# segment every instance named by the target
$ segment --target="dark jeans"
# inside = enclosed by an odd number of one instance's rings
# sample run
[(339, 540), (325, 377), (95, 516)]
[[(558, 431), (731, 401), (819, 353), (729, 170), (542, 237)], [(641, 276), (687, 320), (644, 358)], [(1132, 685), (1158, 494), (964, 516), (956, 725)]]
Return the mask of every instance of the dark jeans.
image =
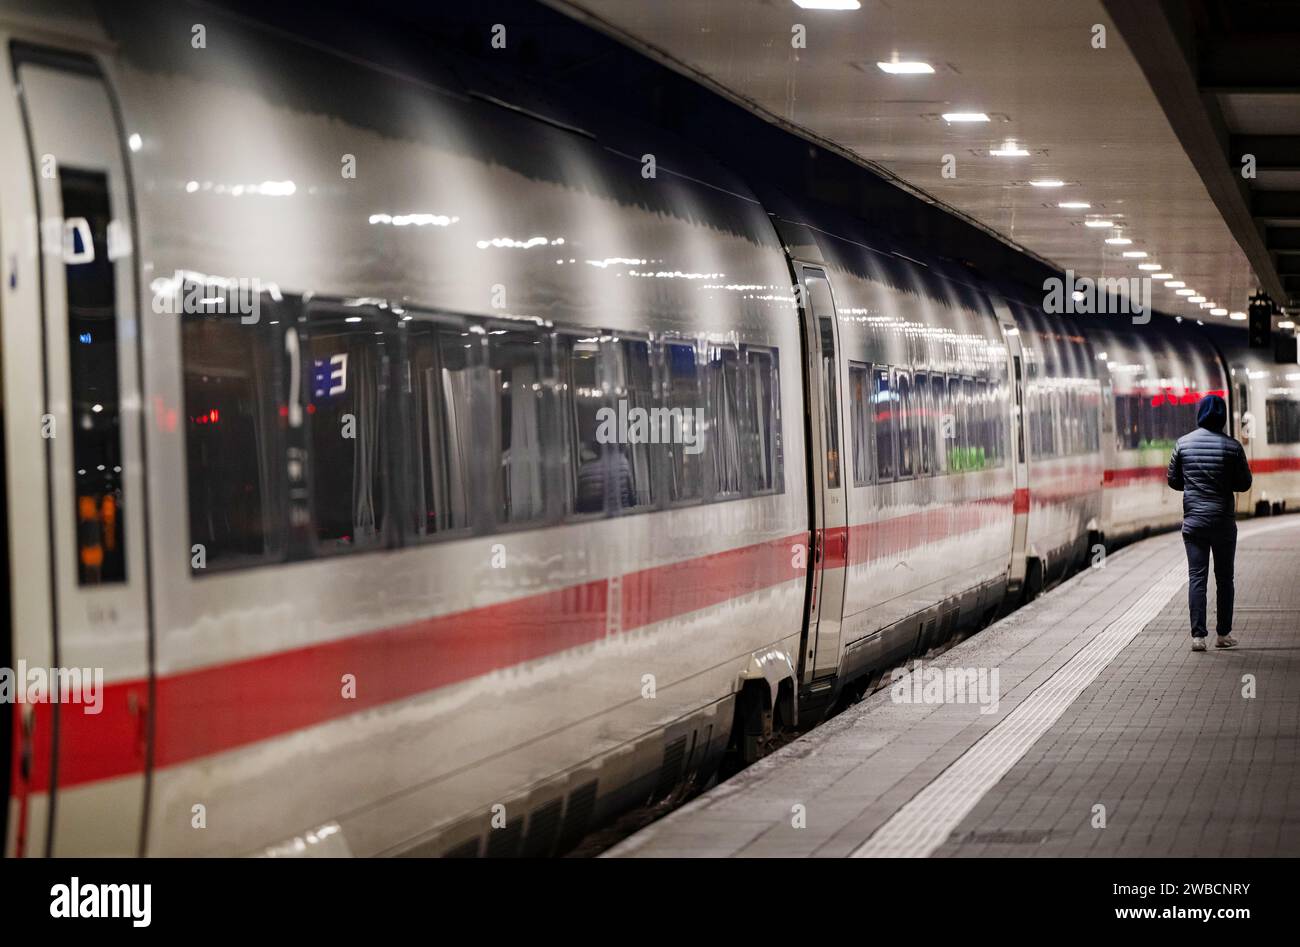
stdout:
[(1207, 637), (1206, 617), (1207, 577), (1212, 553), (1217, 593), (1217, 632), (1221, 637), (1231, 633), (1234, 593), (1234, 567), (1236, 540), (1236, 529), (1183, 532), (1189, 571), (1189, 606), (1192, 637)]

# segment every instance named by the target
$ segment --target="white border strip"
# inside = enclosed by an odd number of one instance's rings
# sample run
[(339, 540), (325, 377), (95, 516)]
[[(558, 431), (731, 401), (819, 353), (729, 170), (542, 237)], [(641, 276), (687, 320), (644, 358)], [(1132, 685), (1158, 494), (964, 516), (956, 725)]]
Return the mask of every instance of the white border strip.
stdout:
[(1160, 612), (1186, 581), (1186, 566), (1181, 563), (1167, 570), (1147, 592), (1052, 675), (1008, 715), (898, 811), (853, 853), (852, 857), (927, 857), (940, 847), (986, 793), (997, 784), (1105, 668)]

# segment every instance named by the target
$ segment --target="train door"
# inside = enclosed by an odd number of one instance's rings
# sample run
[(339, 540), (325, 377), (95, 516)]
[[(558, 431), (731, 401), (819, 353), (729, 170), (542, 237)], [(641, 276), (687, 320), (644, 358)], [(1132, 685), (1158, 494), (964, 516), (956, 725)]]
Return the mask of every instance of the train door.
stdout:
[(843, 388), (839, 370), (837, 320), (829, 281), (823, 269), (807, 266), (799, 266), (804, 298), (803, 316), (811, 434), (813, 455), (809, 486), (814, 508), (814, 541), (807, 638), (802, 657), (804, 683), (833, 676), (839, 669), (841, 646), (841, 626), (848, 551), (848, 515), (841, 446), (842, 435), (840, 392)]
[[(1249, 372), (1245, 365), (1238, 365), (1234, 373), (1230, 375), (1232, 388), (1231, 393), (1235, 402), (1231, 409), (1235, 422), (1235, 435), (1243, 446), (1248, 463), (1253, 463), (1255, 455), (1255, 438), (1259, 423), (1252, 411), (1250, 395)], [(1255, 489), (1236, 494), (1236, 511), (1240, 514), (1251, 514), (1255, 510), (1254, 497)]]
[[(58, 700), (39, 707), (25, 750), (34, 758), (30, 790), (48, 792), (48, 825), (25, 825), (27, 837), (42, 836), (51, 854), (131, 855), (141, 853), (145, 802), (150, 623), (147, 594), (138, 317), (132, 215), (124, 154), (126, 143), (105, 78), (88, 58), (15, 46), (13, 52), (35, 188), (40, 256), (45, 408), (42, 429), (31, 449), (46, 449), (50, 548), (52, 664), (62, 678)], [(142, 143), (132, 135), (132, 150)]]
[(1014, 478), (1012, 505), (1013, 517), (1012, 554), (1008, 579), (1013, 588), (1021, 587), (1025, 579), (1027, 562), (1026, 549), (1029, 514), (1029, 505), (1024, 402), (1025, 373), (1018, 329), (1004, 322), (1002, 327), (1007, 341), (1011, 364), (1011, 431)]

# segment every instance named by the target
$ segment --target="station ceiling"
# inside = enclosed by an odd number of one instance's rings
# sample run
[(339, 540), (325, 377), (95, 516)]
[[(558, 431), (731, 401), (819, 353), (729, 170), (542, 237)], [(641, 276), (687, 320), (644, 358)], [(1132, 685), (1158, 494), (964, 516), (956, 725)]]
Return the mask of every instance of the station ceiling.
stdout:
[[(883, 172), (1061, 268), (1089, 277), (1154, 276), (1154, 305), (1175, 315), (1224, 322), (1244, 311), (1257, 288), (1300, 304), (1300, 38), (1287, 32), (1297, 4), (1246, 0), (720, 0), (687, 3), (632, 0), (556, 0), (552, 4), (745, 104), (760, 115)], [(1256, 151), (1257, 177), (1242, 178), (1237, 159), (1244, 148)], [(1262, 20), (1232, 12), (1247, 6), (1257, 15), (1278, 14), (1279, 29), (1261, 35)], [(856, 9), (810, 9), (800, 4), (829, 3)], [(957, 113), (986, 115), (987, 121), (960, 121)]]

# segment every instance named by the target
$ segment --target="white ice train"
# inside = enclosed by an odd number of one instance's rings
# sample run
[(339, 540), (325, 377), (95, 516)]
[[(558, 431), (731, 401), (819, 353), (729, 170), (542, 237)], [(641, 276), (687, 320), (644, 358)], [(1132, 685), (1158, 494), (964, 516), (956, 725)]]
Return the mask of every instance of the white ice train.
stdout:
[[(1177, 524), (1180, 499), (1162, 484), (1170, 439), (1191, 427), (1194, 400), (1214, 390), (1260, 420), (1246, 443), (1257, 478), (1242, 510), (1283, 506), (1296, 496), (1300, 413), (1295, 376), (1246, 350), (1244, 334), (1155, 319), (1046, 316), (1040, 290), (993, 285), (923, 247), (905, 247), (826, 207), (774, 206), (702, 154), (654, 129), (657, 174), (647, 176), (642, 143), (618, 124), (570, 127), (561, 103), (508, 102), (296, 39), (202, 4), (207, 46), (196, 56), (188, 4), (2, 1), (0, 21), (0, 292), (6, 600), (0, 667), (104, 669), (99, 714), (75, 703), (0, 703), (4, 836), (7, 854), (555, 854), (612, 814), (706, 780), (729, 752), (741, 761), (761, 753), (771, 730), (809, 721), (892, 666), (982, 622), (1085, 561), (1091, 547)], [(674, 411), (687, 421), (611, 440), (597, 435), (601, 409)]]

